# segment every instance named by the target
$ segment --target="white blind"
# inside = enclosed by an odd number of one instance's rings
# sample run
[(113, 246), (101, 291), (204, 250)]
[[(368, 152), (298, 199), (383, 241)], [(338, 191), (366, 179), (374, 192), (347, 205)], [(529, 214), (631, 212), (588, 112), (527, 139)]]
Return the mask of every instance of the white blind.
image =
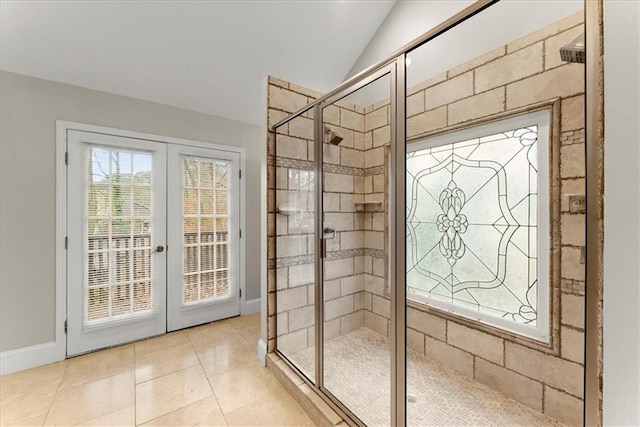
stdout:
[(230, 297), (229, 279), (230, 213), (229, 198), (231, 164), (227, 161), (205, 158), (185, 157), (182, 162), (183, 190), (183, 233), (184, 237), (183, 256), (183, 304), (190, 304)]
[(86, 248), (86, 269), (84, 322), (86, 326), (127, 319), (136, 316), (157, 312), (157, 291), (154, 286), (155, 273), (153, 263), (154, 238), (153, 233), (153, 186), (152, 153), (93, 145), (87, 145), (85, 160), (86, 172), (85, 194), (86, 210), (84, 227)]

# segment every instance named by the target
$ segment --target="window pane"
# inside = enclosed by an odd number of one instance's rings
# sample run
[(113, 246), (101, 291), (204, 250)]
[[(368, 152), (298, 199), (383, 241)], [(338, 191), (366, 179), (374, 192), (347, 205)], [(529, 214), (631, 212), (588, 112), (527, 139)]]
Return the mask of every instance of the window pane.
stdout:
[[(86, 281), (86, 322), (110, 320), (113, 316), (129, 315), (135, 312), (151, 310), (151, 239), (152, 200), (151, 177), (152, 155), (148, 153), (87, 146), (87, 164), (86, 209), (87, 219), (85, 233), (87, 237)], [(137, 301), (137, 295), (141, 295), (141, 299)]]
[(142, 282), (134, 284), (134, 312), (149, 310), (151, 309), (151, 282)]
[(185, 244), (191, 246), (185, 247), (183, 263), (184, 281), (184, 303), (191, 304), (227, 296), (225, 293), (228, 286), (225, 278), (224, 286), (225, 292), (217, 292), (217, 270), (228, 268), (227, 245), (215, 245), (228, 242), (229, 224), (229, 184), (229, 167), (228, 162), (204, 158), (185, 158), (182, 163), (183, 167), (183, 228)]

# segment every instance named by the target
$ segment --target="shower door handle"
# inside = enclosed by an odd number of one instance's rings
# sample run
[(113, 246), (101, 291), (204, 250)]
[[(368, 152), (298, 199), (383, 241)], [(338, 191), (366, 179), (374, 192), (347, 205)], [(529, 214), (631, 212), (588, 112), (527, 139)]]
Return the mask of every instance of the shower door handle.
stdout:
[(320, 257), (321, 259), (326, 258), (326, 239), (322, 238), (320, 240)]
[(331, 239), (335, 238), (336, 232), (335, 228), (332, 221), (326, 221), (324, 222), (323, 223), (323, 238), (326, 239)]

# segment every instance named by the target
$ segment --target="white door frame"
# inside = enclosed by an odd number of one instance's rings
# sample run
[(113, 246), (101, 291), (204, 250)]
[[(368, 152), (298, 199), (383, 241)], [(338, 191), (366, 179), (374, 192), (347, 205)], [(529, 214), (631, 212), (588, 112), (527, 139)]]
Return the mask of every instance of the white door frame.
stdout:
[[(67, 336), (65, 330), (65, 325), (67, 318), (67, 262), (66, 239), (68, 235), (67, 216), (67, 169), (66, 164), (67, 142), (67, 133), (72, 130), (91, 132), (115, 136), (153, 141), (168, 144), (174, 144), (194, 147), (207, 148), (236, 153), (240, 154), (240, 169), (245, 170), (246, 152), (244, 148), (190, 140), (132, 131), (61, 120), (56, 120), (56, 256), (56, 283), (55, 338), (53, 349), (48, 344), (47, 349), (48, 356), (46, 360), (42, 360), (43, 364), (66, 359)], [(245, 314), (246, 290), (245, 274), (246, 256), (245, 240), (244, 236), (240, 240), (240, 264), (239, 279), (241, 292), (240, 305), (240, 314)], [(240, 230), (246, 230), (245, 198), (246, 192), (245, 179), (240, 179)]]

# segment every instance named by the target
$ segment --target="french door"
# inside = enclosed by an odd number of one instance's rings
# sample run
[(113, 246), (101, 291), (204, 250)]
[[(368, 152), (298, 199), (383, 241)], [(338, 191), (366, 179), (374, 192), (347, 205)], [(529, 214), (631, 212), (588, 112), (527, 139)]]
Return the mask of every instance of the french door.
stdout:
[(239, 188), (238, 179), (239, 153), (211, 149), (194, 148), (154, 141), (89, 132), (69, 130), (67, 136), (68, 167), (67, 172), (67, 227), (68, 231), (67, 266), (67, 355), (73, 355), (239, 314)]
[(171, 258), (168, 268), (167, 330), (171, 331), (239, 314), (239, 285), (238, 281), (239, 261), (239, 196), (239, 153), (227, 152), (172, 144), (169, 148), (168, 221), (168, 242)]

